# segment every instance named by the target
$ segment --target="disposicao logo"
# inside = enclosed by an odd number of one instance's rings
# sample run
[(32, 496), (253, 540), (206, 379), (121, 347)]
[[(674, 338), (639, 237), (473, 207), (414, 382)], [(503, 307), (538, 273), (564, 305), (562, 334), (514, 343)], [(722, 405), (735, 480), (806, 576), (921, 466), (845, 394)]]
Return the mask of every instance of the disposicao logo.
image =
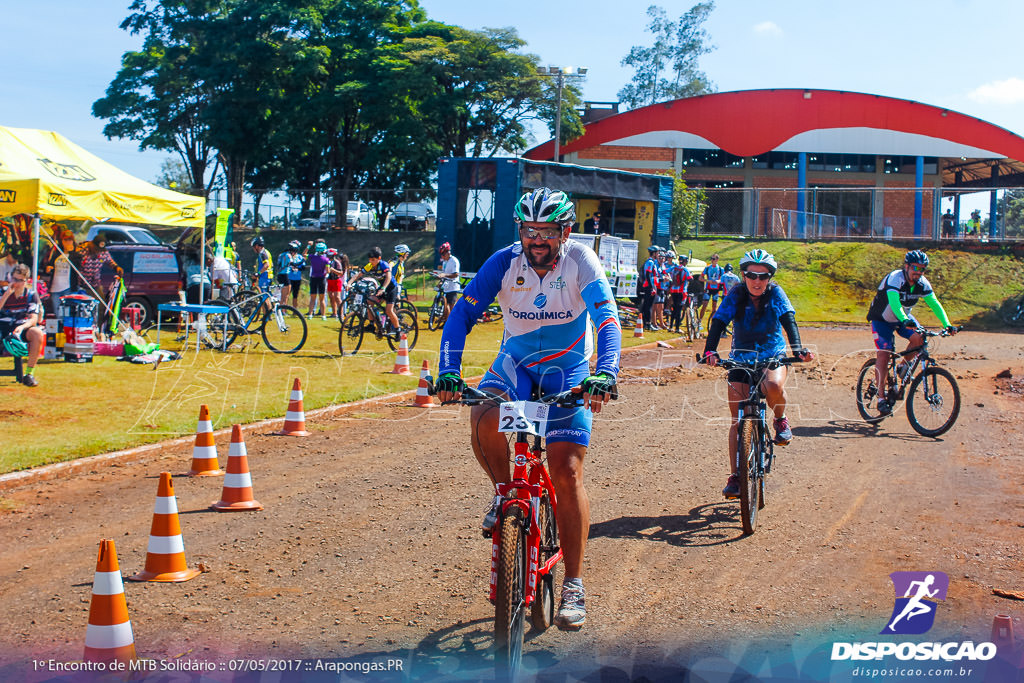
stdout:
[[(880, 635), (918, 635), (928, 632), (934, 624), (937, 604), (945, 600), (949, 585), (949, 578), (945, 573), (937, 571), (901, 571), (890, 574), (895, 593), (893, 611)], [(988, 661), (997, 654), (997, 646), (990, 642), (975, 643), (970, 641), (960, 642), (834, 642), (831, 654), (832, 661), (851, 660), (879, 660), (894, 655), (898, 660), (937, 661)]]
[(538, 308), (543, 309), (546, 305), (547, 299), (545, 294), (542, 293), (537, 295), (533, 302), (534, 306)]
[(895, 600), (892, 614), (887, 625), (880, 634), (896, 634), (913, 635), (926, 633), (934, 624), (937, 603), (945, 600), (949, 584), (948, 576), (944, 573), (936, 571), (928, 572), (898, 571), (890, 574), (895, 590)]

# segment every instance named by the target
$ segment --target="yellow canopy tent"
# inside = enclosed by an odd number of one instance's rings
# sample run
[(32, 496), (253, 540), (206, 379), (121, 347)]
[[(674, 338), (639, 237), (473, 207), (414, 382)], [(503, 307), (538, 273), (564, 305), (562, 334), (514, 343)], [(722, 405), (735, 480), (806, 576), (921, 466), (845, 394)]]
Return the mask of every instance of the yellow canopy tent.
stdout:
[(22, 214), (34, 215), (33, 244), (33, 281), (37, 281), (40, 217), (49, 220), (110, 220), (184, 227), (205, 227), (205, 199), (165, 189), (139, 179), (102, 160), (56, 132), (0, 126), (0, 217)]

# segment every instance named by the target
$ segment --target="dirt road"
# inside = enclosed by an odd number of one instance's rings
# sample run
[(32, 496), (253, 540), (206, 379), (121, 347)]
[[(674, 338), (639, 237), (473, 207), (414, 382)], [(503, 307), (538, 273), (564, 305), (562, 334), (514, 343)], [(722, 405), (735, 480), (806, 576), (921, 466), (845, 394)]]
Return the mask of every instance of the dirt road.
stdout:
[[(737, 505), (720, 498), (726, 475), (724, 372), (689, 364), (693, 351), (639, 352), (624, 361), (623, 398), (599, 416), (586, 473), (593, 513), (585, 576), (589, 622), (579, 634), (550, 630), (527, 641), (526, 667), (560, 680), (597, 671), (623, 679), (643, 673), (759, 671), (789, 662), (808, 668), (832, 641), (875, 640), (894, 606), (890, 571), (935, 570), (949, 574), (950, 588), (929, 638), (987, 640), (995, 613), (1011, 613), (1019, 632), (1023, 604), (993, 595), (993, 589), (1021, 592), (1024, 525), (1021, 379), (1024, 357), (1019, 335), (968, 333), (941, 342), (937, 355), (959, 377), (964, 406), (955, 428), (937, 440), (916, 435), (901, 412), (875, 429), (858, 420), (852, 388), (869, 336), (862, 330), (805, 330), (805, 341), (818, 346), (820, 362), (797, 368), (788, 384), (795, 441), (778, 453), (756, 534), (742, 538)], [(252, 433), (246, 439), (255, 495), (265, 511), (221, 515), (206, 508), (220, 497), (222, 479), (174, 477), (188, 562), (209, 570), (187, 584), (125, 584), (138, 654), (162, 661), (222, 662), (287, 658), (354, 663), (400, 660), (403, 672), (380, 673), (384, 679), (489, 677), (492, 608), (485, 596), (490, 548), (477, 529), (490, 494), (468, 448), (468, 411), (383, 405), (308, 427), (315, 433), (304, 440)], [(187, 471), (192, 448), (177, 447), (135, 462), (7, 491), (0, 500), (0, 612), (6, 627), (0, 637), (0, 678), (44, 681), (60, 674), (32, 669), (32, 659), (78, 660), (82, 654), (98, 541), (114, 538), (125, 577), (144, 565), (158, 473)], [(218, 444), (223, 463), (228, 445)], [(995, 379), (1006, 368), (1013, 377)]]

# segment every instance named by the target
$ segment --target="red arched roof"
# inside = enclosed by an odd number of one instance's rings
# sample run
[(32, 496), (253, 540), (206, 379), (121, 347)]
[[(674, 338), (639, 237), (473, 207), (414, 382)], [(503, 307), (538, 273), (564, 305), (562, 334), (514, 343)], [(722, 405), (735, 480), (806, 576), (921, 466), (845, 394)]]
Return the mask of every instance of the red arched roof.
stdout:
[[(866, 128), (922, 135), (996, 153), (1015, 160), (1024, 160), (1024, 138), (985, 121), (949, 110), (912, 101), (861, 93), (807, 89), (771, 89), (730, 92), (673, 100), (614, 115), (589, 124), (584, 135), (560, 147), (560, 153), (566, 154), (653, 131), (681, 131), (704, 138), (726, 152), (743, 157), (766, 153), (801, 133), (823, 129)], [(524, 157), (541, 160), (553, 157), (554, 145), (552, 140), (526, 151)]]

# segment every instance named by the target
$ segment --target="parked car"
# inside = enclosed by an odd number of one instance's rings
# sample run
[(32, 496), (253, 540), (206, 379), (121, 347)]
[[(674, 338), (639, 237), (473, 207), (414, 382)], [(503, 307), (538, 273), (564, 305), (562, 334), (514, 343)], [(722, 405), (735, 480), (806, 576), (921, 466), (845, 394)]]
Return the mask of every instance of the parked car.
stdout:
[(436, 218), (430, 206), (422, 202), (404, 202), (397, 205), (390, 215), (389, 224), (391, 230), (410, 230), (421, 231), (425, 230), (434, 231), (436, 226)]
[(159, 245), (165, 244), (154, 233), (144, 227), (125, 224), (96, 223), (89, 227), (86, 240), (92, 240), (100, 231), (106, 235), (108, 244), (115, 244), (124, 243), (128, 244)]
[[(185, 289), (189, 303), (199, 303), (199, 249), (203, 231), (199, 228), (187, 228), (172, 246), (164, 243), (146, 244), (108, 241), (107, 248), (116, 263), (123, 269), (126, 288), (126, 296), (122, 309), (140, 309), (139, 324), (145, 327), (155, 323), (158, 304), (178, 301), (178, 291)], [(110, 286), (115, 274), (106, 264), (101, 271), (101, 280), (104, 286)], [(209, 277), (203, 276), (204, 300), (211, 298)]]
[(375, 228), (376, 218), (375, 213), (364, 201), (359, 200), (355, 201), (348, 201), (347, 206), (346, 223), (344, 227), (352, 227), (359, 230), (369, 230)]

